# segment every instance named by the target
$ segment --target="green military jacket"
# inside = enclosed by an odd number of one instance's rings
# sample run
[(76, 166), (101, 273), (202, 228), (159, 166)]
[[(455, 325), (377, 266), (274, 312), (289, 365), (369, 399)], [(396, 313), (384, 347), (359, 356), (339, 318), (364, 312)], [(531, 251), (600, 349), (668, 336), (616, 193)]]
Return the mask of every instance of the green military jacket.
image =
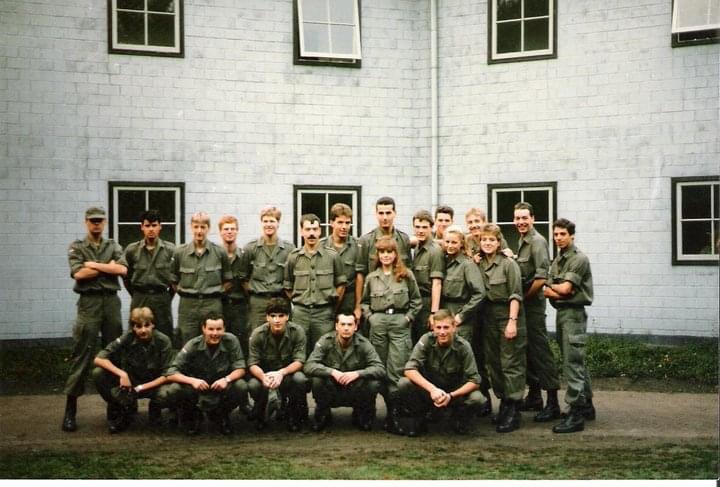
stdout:
[(398, 282), (393, 275), (385, 276), (380, 267), (369, 274), (365, 281), (361, 303), (364, 315), (368, 317), (374, 312), (382, 312), (390, 308), (395, 308), (398, 312), (403, 311), (408, 321), (412, 322), (420, 311), (422, 307), (422, 300), (417, 283), (412, 273), (409, 269), (407, 277)]
[(202, 335), (193, 338), (186, 343), (177, 355), (165, 373), (166, 377), (177, 373), (181, 373), (187, 376), (202, 379), (210, 384), (224, 377), (235, 370), (246, 368), (246, 362), (238, 339), (232, 333), (225, 333), (214, 352), (209, 349)]
[(289, 254), (296, 247), (290, 242), (278, 238), (276, 245), (268, 246), (264, 243), (263, 238), (249, 242), (244, 248), (243, 273), (249, 281), (250, 292), (260, 294), (277, 294), (282, 292), (286, 262)]
[(593, 300), (593, 283), (591, 270), (589, 260), (586, 255), (579, 250), (573, 244), (564, 251), (560, 253), (554, 260), (550, 268), (549, 275), (549, 282), (552, 284), (558, 284), (567, 281), (571, 282), (573, 286), (573, 293), (569, 298), (563, 299), (550, 299), (551, 305), (557, 308), (576, 306), (574, 307), (591, 305)]
[(266, 372), (280, 369), (294, 362), (305, 363), (306, 353), (306, 337), (303, 327), (288, 321), (286, 327), (279, 341), (272, 334), (268, 322), (262, 325), (254, 330), (250, 338), (249, 348), (248, 369), (255, 364)]
[(356, 332), (353, 336), (351, 342), (347, 349), (343, 350), (337, 340), (335, 330), (322, 336), (315, 345), (304, 367), (304, 372), (309, 376), (330, 377), (333, 370), (337, 370), (341, 372), (348, 372), (357, 371), (361, 378), (381, 380), (385, 377), (385, 369), (375, 349), (368, 339)]
[(225, 249), (210, 241), (206, 241), (206, 245), (203, 254), (199, 257), (195, 251), (194, 243), (190, 242), (176, 248), (173, 263), (173, 280), (178, 286), (178, 293), (199, 294), (205, 295), (223, 293), (223, 281), (231, 281), (233, 277), (229, 260)]
[(489, 261), (487, 257), (483, 257), (480, 263), (487, 294), (488, 301), (495, 303), (506, 303), (514, 299), (523, 302), (523, 297), (521, 275), (520, 269), (517, 263), (512, 259), (507, 257), (501, 253), (497, 253), (493, 261)]
[[(548, 272), (550, 264), (548, 244), (544, 237), (532, 227), (523, 238), (519, 238), (516, 260), (520, 268), (523, 290), (525, 292), (529, 289), (535, 279), (547, 279)], [(543, 292), (539, 292), (534, 299), (544, 300)]]
[(124, 258), (127, 268), (127, 275), (125, 279), (128, 290), (131, 294), (135, 290), (141, 291), (150, 289), (155, 290), (168, 289), (173, 279), (172, 271), (175, 248), (175, 244), (158, 238), (153, 252), (148, 251), (143, 240), (129, 244), (124, 253)]
[(411, 268), (416, 279), (421, 295), (430, 297), (432, 289), (432, 279), (436, 278), (443, 279), (445, 276), (445, 262), (442, 249), (438, 244), (433, 241), (428, 239), (424, 244), (416, 249)]
[[(377, 267), (377, 255), (376, 244), (377, 240), (384, 236), (380, 228), (376, 228), (360, 237), (358, 241), (358, 251), (355, 271), (366, 276)], [(394, 228), (392, 237), (397, 242), (398, 255), (409, 269), (411, 266), (410, 243), (409, 236), (405, 233)]]
[[(119, 264), (125, 265), (122, 255), (122, 247), (111, 239), (102, 239), (98, 247), (92, 244), (88, 237), (82, 240), (78, 239), (71, 243), (68, 250), (68, 257), (71, 277), (74, 277), (75, 273), (84, 267), (84, 263), (90, 261), (107, 264), (113, 261)], [(118, 291), (120, 287), (118, 276), (102, 273), (96, 277), (91, 279), (84, 279), (80, 281), (75, 281), (73, 290), (80, 294), (88, 292), (107, 291)]]
[(462, 322), (473, 311), (478, 307), (484, 298), (486, 293), (485, 285), (480, 271), (477, 266), (471, 258), (463, 254), (459, 254), (452, 258), (446, 258), (446, 276), (442, 287), (441, 306), (445, 306), (444, 302), (456, 302), (463, 303), (458, 314)]
[(481, 380), (474, 357), (471, 345), (464, 339), (456, 334), (451, 344), (447, 347), (440, 347), (437, 343), (433, 332), (427, 332), (419, 339), (414, 348), (403, 370), (418, 370), (424, 377), (441, 378), (450, 383), (464, 383), (471, 382), (479, 384)]
[(304, 247), (298, 248), (290, 252), (286, 264), (284, 274), (284, 288), (291, 291), (291, 299), (293, 303), (307, 306), (314, 305), (322, 305), (332, 303), (337, 298), (336, 287), (346, 284), (346, 277), (343, 273), (343, 266), (336, 252), (319, 245), (314, 254), (310, 255)]
[(228, 256), (229, 261), (232, 274), (232, 287), (227, 294), (228, 297), (237, 300), (243, 300), (246, 298), (241, 283), (245, 279), (247, 278), (246, 272), (246, 268), (244, 264), (245, 256), (244, 258), (245, 250), (237, 246), (232, 256)]
[(154, 329), (150, 342), (144, 342), (137, 339), (131, 330), (110, 343), (97, 354), (98, 358), (110, 360), (115, 366), (125, 371), (129, 376), (132, 384), (142, 384), (163, 376), (172, 363), (173, 353), (171, 340), (164, 334)]
[(347, 283), (346, 286), (346, 293), (354, 288), (356, 269), (355, 269), (358, 253), (358, 240), (351, 235), (348, 235), (347, 239), (342, 248), (338, 249), (334, 245), (331, 237), (326, 237), (320, 240), (320, 245), (328, 249), (336, 251), (343, 268), (343, 274), (345, 275)]

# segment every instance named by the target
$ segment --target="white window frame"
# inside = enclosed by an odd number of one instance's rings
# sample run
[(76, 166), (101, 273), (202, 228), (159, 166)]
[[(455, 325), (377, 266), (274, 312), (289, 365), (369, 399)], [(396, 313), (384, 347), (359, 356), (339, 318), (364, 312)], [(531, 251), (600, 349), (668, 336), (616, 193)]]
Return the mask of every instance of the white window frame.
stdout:
[[(672, 25), (672, 33), (674, 34), (707, 30), (720, 29), (720, 5), (717, 5), (717, 0), (693, 0), (696, 1), (705, 2), (706, 6), (706, 15), (707, 23), (699, 25), (695, 25), (680, 27), (678, 26), (678, 22), (682, 17), (682, 9), (683, 5), (687, 5), (691, 0), (673, 0)], [(713, 2), (715, 2), (715, 8), (718, 9), (718, 19), (712, 19), (711, 16), (713, 6)]]
[[(674, 212), (673, 217), (674, 228), (673, 251), (673, 264), (710, 264), (715, 265), (720, 259), (718, 252), (717, 244), (719, 236), (714, 223), (720, 220), (720, 215), (715, 214), (715, 199), (720, 197), (720, 191), (713, 191), (711, 187), (720, 184), (720, 178), (715, 176), (708, 178), (673, 178), (672, 182), (674, 195), (673, 202), (673, 208)], [(710, 218), (698, 218), (696, 219), (682, 218), (682, 189), (691, 186), (711, 186)], [(688, 222), (703, 222), (709, 220), (711, 231), (711, 244), (714, 243), (711, 247), (711, 254), (685, 254), (683, 247), (683, 223)]]
[[(546, 58), (550, 56), (554, 56), (556, 47), (555, 42), (555, 0), (549, 0), (548, 11), (548, 16), (524, 17), (525, 4), (525, 0), (521, 0), (521, 18), (501, 21), (497, 21), (497, 4), (498, 0), (491, 0), (491, 20), (490, 24), (491, 53), (490, 58), (492, 61), (532, 59), (535, 58)], [(543, 18), (548, 18), (548, 48), (539, 50), (527, 51), (524, 50), (525, 21)], [(498, 24), (520, 21), (521, 29), (520, 51), (508, 53), (497, 53), (497, 46)]]
[[(118, 34), (117, 15), (118, 11), (140, 12), (139, 10), (131, 10), (119, 9), (117, 6), (117, 0), (109, 0), (110, 15), (110, 34), (111, 44), (110, 48), (111, 52), (149, 54), (177, 56), (182, 55), (182, 51), (183, 47), (182, 42), (182, 18), (183, 0), (175, 0), (175, 13), (148, 11), (148, 0), (143, 0), (144, 4), (144, 9), (142, 12), (144, 15), (144, 44), (129, 44), (118, 42)], [(173, 46), (159, 46), (148, 44), (149, 35), (148, 28), (149, 28), (148, 17), (149, 12), (155, 15), (170, 15), (174, 16), (174, 31), (175, 37)]]
[[(315, 58), (327, 60), (362, 60), (361, 47), (360, 28), (359, 5), (359, 0), (352, 0), (353, 6), (354, 24), (338, 22), (334, 22), (329, 18), (324, 22), (319, 22), (313, 21), (308, 23), (322, 24), (327, 26), (329, 52), (315, 51), (310, 51), (305, 48), (305, 39), (303, 5), (303, 0), (296, 0), (297, 7), (298, 27), (297, 25), (300, 50), (299, 54), (301, 58)], [(353, 53), (347, 54), (332, 52), (332, 38), (330, 32), (330, 25), (344, 25), (353, 27)], [(332, 0), (325, 0), (329, 17), (330, 9), (329, 5)]]
[[(295, 188), (295, 238), (297, 247), (302, 246), (302, 238), (298, 231), (299, 223), (303, 213), (302, 211), (303, 195), (310, 194), (325, 194), (325, 214), (329, 217), (331, 205), (329, 203), (329, 195), (336, 194), (351, 195), (352, 199), (351, 209), (353, 213), (352, 220), (351, 234), (356, 237), (359, 237), (360, 227), (360, 187), (332, 186), (307, 186), (297, 185)], [(320, 222), (322, 231), (322, 235), (330, 235), (332, 231), (329, 220)], [(318, 215), (321, 219), (323, 215)]]

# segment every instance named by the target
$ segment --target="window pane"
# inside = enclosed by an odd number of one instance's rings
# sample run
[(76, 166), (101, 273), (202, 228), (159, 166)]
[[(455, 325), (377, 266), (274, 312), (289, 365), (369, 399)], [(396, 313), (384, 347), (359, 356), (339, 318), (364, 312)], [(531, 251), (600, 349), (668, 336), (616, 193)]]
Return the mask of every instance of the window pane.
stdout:
[(320, 52), (325, 53), (330, 52), (328, 36), (328, 29), (326, 25), (312, 24), (304, 23), (304, 32), (305, 50), (312, 52)]
[(332, 52), (342, 54), (353, 54), (353, 42), (354, 28), (353, 26), (337, 25), (332, 25), (330, 28), (332, 39)]
[(155, 12), (166, 12), (168, 13), (175, 12), (174, 0), (148, 0), (148, 10)]
[(300, 0), (303, 20), (304, 22), (313, 21), (328, 22), (327, 0)]
[(175, 38), (174, 25), (175, 17), (171, 15), (162, 15), (148, 14), (148, 44), (155, 46), (175, 46)]
[(537, 19), (526, 21), (525, 25), (524, 51), (544, 50), (549, 47), (549, 19)]
[(713, 197), (714, 205), (713, 218), (720, 218), (720, 184), (713, 184)]
[(336, 0), (330, 2), (330, 21), (336, 23), (355, 24), (354, 15), (354, 4), (355, 0)]
[(710, 218), (711, 205), (710, 196), (711, 186), (707, 185), (694, 185), (692, 186), (683, 186), (681, 190), (682, 192), (682, 201), (681, 218), (685, 219), (706, 218)]
[(508, 23), (497, 24), (497, 52), (500, 53), (521, 52), (521, 37), (520, 22), (506, 22)]
[[(520, 191), (500, 191), (496, 193), (497, 195), (496, 222), (512, 222), (514, 218), (514, 205), (520, 201), (521, 195)], [(488, 218), (492, 218), (491, 214)]]
[(175, 210), (175, 191), (151, 191), (149, 193), (149, 208), (156, 209), (159, 211), (163, 225), (166, 223), (177, 223), (175, 220), (176, 215)]
[(525, 18), (530, 17), (544, 16), (549, 15), (549, 0), (525, 0), (525, 9), (524, 16)]
[(137, 241), (143, 238), (142, 231), (141, 233), (139, 224), (118, 224), (118, 235), (116, 241), (124, 248), (129, 244), (133, 242)]
[(301, 214), (313, 213), (320, 217), (321, 221), (324, 222), (328, 219), (325, 210), (325, 195), (321, 193), (303, 193), (302, 196)]
[(550, 221), (549, 212), (549, 193), (546, 189), (541, 191), (525, 191), (524, 196), (526, 202), (530, 203), (533, 207), (536, 221)]
[(160, 238), (177, 244), (180, 243), (176, 241), (176, 224), (167, 224), (163, 223), (160, 234)]
[(552, 237), (550, 234), (549, 227), (550, 229), (550, 224), (535, 224), (534, 227), (538, 233), (539, 233), (545, 238), (551, 248), (554, 245)]
[(519, 234), (517, 230), (513, 224), (505, 224), (503, 225), (499, 225), (502, 231), (503, 236), (511, 249), (516, 253), (518, 248), (518, 244)]
[[(329, 193), (328, 197), (329, 199), (329, 207), (331, 207), (337, 203), (344, 203), (352, 208), (352, 195), (344, 193)], [(353, 207), (353, 211), (355, 210)]]
[(521, 0), (497, 0), (497, 20), (519, 19), (521, 16)]
[(137, 224), (140, 216), (143, 211), (145, 211), (145, 190), (118, 190), (118, 214), (119, 222), (132, 222)]
[(136, 44), (143, 45), (145, 44), (144, 35), (144, 13), (118, 12), (117, 14), (117, 39), (119, 43), (126, 44)]
[(682, 236), (683, 254), (712, 254), (711, 224), (708, 220), (704, 222), (682, 222), (681, 226), (682, 230)]
[(144, 10), (144, 0), (117, 0), (116, 4), (118, 9)]
[(701, 26), (711, 24), (718, 21), (717, 14), (718, 6), (711, 7), (711, 12), (715, 12), (715, 17), (708, 17), (708, 6), (717, 3), (710, 0), (675, 0), (678, 1), (676, 26), (681, 28), (684, 27)]

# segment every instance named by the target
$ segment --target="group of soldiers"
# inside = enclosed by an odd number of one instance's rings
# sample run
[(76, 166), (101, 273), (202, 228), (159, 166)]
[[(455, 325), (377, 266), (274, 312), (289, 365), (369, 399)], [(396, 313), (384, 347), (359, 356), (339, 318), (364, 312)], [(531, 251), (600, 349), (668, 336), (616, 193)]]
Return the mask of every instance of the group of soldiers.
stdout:
[[(289, 431), (299, 431), (306, 422), (316, 432), (332, 424), (332, 407), (353, 407), (352, 424), (362, 431), (371, 430), (376, 416), (376, 395), (382, 394), (387, 410), (383, 428), (397, 435), (419, 436), (448, 412), (454, 432), (465, 434), (473, 417), (493, 414), (490, 388), (501, 403), (492, 420), (500, 434), (520, 427), (521, 411), (536, 411), (535, 422), (559, 421), (552, 430), (559, 433), (582, 431), (585, 420), (595, 418), (590, 379), (584, 364), (585, 306), (592, 303), (592, 278), (587, 257), (574, 246), (575, 224), (562, 218), (553, 223), (553, 238), (560, 252), (551, 265), (547, 242), (534, 228), (533, 206), (520, 202), (514, 208), (514, 221), (520, 235), (517, 256), (509, 249), (498, 226), (488, 222), (483, 211), (473, 207), (466, 214), (467, 232), (453, 224), (454, 210), (442, 205), (433, 214), (422, 209), (413, 215), (413, 238), (395, 228), (395, 200), (384, 196), (374, 204), (378, 227), (357, 239), (352, 234), (352, 208), (339, 202), (329, 210), (330, 235), (323, 239), (320, 218), (312, 213), (301, 216), (299, 228), (303, 243), (299, 248), (277, 236), (281, 213), (275, 206), (260, 210), (261, 237), (238, 247), (238, 220), (224, 215), (217, 223), (222, 245), (209, 241), (210, 217), (201, 211), (191, 216), (192, 241), (178, 246), (160, 238), (162, 223), (158, 211), (148, 210), (139, 217), (143, 239), (123, 248), (102, 236), (107, 220), (103, 209), (91, 207), (85, 213), (86, 237), (69, 245), (69, 263), (78, 299), (70, 373), (64, 390), (67, 398), (62, 430), (76, 431), (77, 400), (91, 371), (97, 389), (107, 403), (108, 430), (113, 434), (127, 429), (137, 412), (137, 399), (148, 398), (148, 422), (161, 425), (163, 408), (191, 435), (198, 432), (205, 417), (213, 420), (224, 435), (232, 432), (231, 412), (237, 408), (262, 431), (273, 417), (285, 421)], [(545, 323), (545, 298), (557, 309), (557, 332), (562, 352), (568, 412), (562, 413), (558, 402), (559, 374), (549, 345)], [(131, 297), (129, 328), (123, 335), (120, 313), (120, 277)], [(179, 294), (177, 329), (173, 328), (171, 301)], [(316, 405), (311, 421), (306, 394), (311, 390)], [(103, 349), (95, 356), (99, 334)]]

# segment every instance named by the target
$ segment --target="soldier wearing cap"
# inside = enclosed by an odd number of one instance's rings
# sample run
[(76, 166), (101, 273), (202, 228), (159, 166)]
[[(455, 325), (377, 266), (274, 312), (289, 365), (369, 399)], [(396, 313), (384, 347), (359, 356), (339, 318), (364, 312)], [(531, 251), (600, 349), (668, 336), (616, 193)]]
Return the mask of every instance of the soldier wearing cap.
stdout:
[(343, 203), (336, 203), (330, 209), (329, 223), (332, 230), (330, 235), (320, 240), (320, 245), (333, 250), (337, 253), (342, 265), (344, 274), (347, 282), (343, 296), (337, 307), (338, 313), (349, 314), (353, 313), (355, 305), (355, 280), (356, 272), (355, 267), (358, 251), (358, 242), (351, 232), (353, 214), (351, 207)]
[(121, 314), (120, 310), (121, 304), (117, 292), (120, 288), (118, 277), (126, 275), (127, 269), (122, 258), (122, 248), (115, 242), (102, 236), (106, 223), (106, 213), (102, 208), (92, 207), (85, 212), (85, 221), (87, 236), (81, 240), (76, 240), (69, 246), (68, 255), (71, 277), (75, 280), (74, 291), (80, 295), (77, 304), (77, 316), (73, 331), (74, 344), (71, 357), (70, 372), (64, 390), (67, 397), (62, 430), (71, 432), (76, 430), (77, 397), (83, 394), (85, 382), (93, 361), (98, 333), (102, 335), (102, 346), (106, 345), (121, 335), (122, 331)]

